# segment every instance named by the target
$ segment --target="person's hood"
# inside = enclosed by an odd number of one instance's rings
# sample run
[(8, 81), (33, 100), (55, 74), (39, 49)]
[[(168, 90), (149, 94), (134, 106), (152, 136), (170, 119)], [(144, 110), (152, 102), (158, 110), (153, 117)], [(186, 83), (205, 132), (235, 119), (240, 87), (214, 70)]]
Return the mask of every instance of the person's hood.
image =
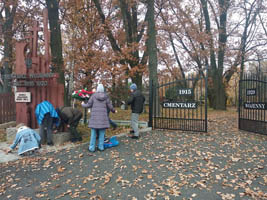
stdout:
[(100, 101), (103, 101), (107, 99), (109, 97), (103, 92), (97, 92), (94, 94), (96, 99)]
[(17, 132), (19, 132), (23, 130), (28, 129), (28, 127), (26, 126), (20, 126), (22, 127), (18, 128)]

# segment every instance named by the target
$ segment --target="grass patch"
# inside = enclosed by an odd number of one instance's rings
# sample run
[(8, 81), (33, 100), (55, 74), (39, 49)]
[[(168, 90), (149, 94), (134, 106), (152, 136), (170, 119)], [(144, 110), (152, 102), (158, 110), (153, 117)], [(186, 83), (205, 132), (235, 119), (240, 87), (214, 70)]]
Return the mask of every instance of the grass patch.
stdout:
[[(130, 120), (131, 116), (131, 110), (129, 106), (128, 110), (123, 110), (119, 108), (115, 108), (116, 111), (117, 109), (117, 113), (114, 113), (110, 112), (110, 115), (109, 115), (112, 120)], [(148, 105), (145, 110), (145, 112), (141, 113), (139, 117), (139, 121), (147, 121), (149, 120), (149, 116)], [(87, 113), (87, 119), (90, 119), (90, 113)], [(84, 109), (82, 112), (84, 113)]]
[[(106, 129), (105, 136), (108, 137), (109, 137), (123, 133), (131, 132), (130, 131), (130, 126), (118, 126), (114, 131), (112, 128)], [(87, 142), (90, 141), (91, 129), (90, 127), (89, 129), (87, 124), (79, 124), (79, 126), (77, 128), (78, 132), (80, 132), (83, 139), (83, 142)]]
[[(119, 108), (116, 108), (117, 112), (118, 113), (110, 113), (110, 118), (113, 120), (130, 120), (131, 116), (131, 110), (129, 107), (128, 110), (123, 110)], [(139, 121), (147, 121), (149, 120), (149, 116), (148, 107), (146, 107), (146, 111), (140, 114), (139, 119)]]
[[(119, 108), (115, 108), (117, 111), (117, 113), (110, 113), (110, 118), (113, 120), (127, 120), (129, 121), (131, 117), (131, 110), (129, 107), (128, 110), (123, 110)], [(117, 129), (113, 130), (112, 127), (106, 130), (105, 136), (108, 137), (109, 137), (123, 133), (129, 133), (131, 129), (131, 127), (129, 126), (118, 126)], [(87, 127), (89, 126), (86, 124), (79, 124), (79, 126), (77, 128), (78, 132), (80, 132), (83, 139), (83, 142), (87, 142), (90, 141), (91, 129)], [(148, 121), (149, 117), (148, 109), (148, 105), (146, 108), (146, 111), (139, 115), (139, 121)], [(90, 119), (90, 113), (87, 114), (87, 119)]]
[(5, 129), (0, 129), (0, 142), (5, 142), (6, 140), (6, 134)]

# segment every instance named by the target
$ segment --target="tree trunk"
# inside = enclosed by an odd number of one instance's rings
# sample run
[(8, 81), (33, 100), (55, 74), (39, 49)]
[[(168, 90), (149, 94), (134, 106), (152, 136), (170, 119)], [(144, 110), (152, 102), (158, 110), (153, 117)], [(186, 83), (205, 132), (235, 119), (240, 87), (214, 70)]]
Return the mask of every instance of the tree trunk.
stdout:
[[(4, 36), (4, 54), (3, 61), (4, 59), (3, 66), (3, 75), (10, 75), (12, 72), (12, 62), (11, 64), (12, 56), (12, 36), (9, 35), (9, 33), (5, 33)], [(10, 80), (11, 79), (3, 78), (3, 82), (2, 91), (0, 93), (3, 92), (1, 93), (11, 92), (12, 90), (11, 86), (9, 86), (9, 82)]]
[(149, 60), (149, 77), (150, 83), (152, 80), (154, 85), (158, 85), (157, 67), (158, 63), (157, 54), (156, 33), (155, 25), (154, 12), (154, 0), (148, 0), (148, 38), (147, 45)]
[(217, 110), (226, 110), (226, 93), (224, 85), (222, 79), (222, 77), (217, 76), (216, 80), (215, 78), (214, 81), (214, 106), (213, 108)]
[(141, 90), (142, 90), (142, 75), (138, 73), (136, 73), (134, 77), (131, 78), (133, 83), (135, 83), (136, 84), (138, 89)]
[[(214, 41), (212, 38), (211, 30), (209, 13), (208, 4), (208, 0), (201, 0), (202, 8), (204, 15), (206, 27), (206, 32), (210, 37), (209, 45), (210, 51), (210, 63), (211, 69), (209, 69), (209, 76), (212, 80), (212, 84), (208, 85), (209, 89), (208, 89), (211, 94), (208, 94), (209, 102), (211, 107), (215, 109), (224, 110), (226, 109), (226, 93), (224, 84), (223, 79), (224, 61), (225, 53), (225, 48), (227, 40), (226, 31), (227, 13), (229, 6), (229, 0), (218, 0), (220, 9), (218, 37), (219, 37), (217, 58), (216, 59)], [(217, 59), (217, 64), (216, 62)]]
[[(154, 100), (152, 99), (157, 100), (153, 102), (159, 102), (159, 96), (157, 91), (152, 89), (157, 87), (158, 86), (157, 65), (158, 65), (157, 52), (156, 36), (156, 32), (154, 14), (154, 0), (148, 0), (147, 3), (148, 12), (147, 10), (148, 32), (148, 34), (147, 47), (149, 59), (149, 90), (150, 92), (154, 91), (153, 94), (155, 95), (149, 95), (149, 100), (150, 104)], [(152, 124), (152, 117), (153, 109), (151, 105), (150, 105), (149, 116), (149, 125), (151, 128)], [(159, 115), (159, 113), (160, 109), (156, 109), (154, 114)], [(159, 104), (154, 107), (159, 108)]]
[(67, 89), (65, 85), (64, 68), (64, 64), (62, 50), (62, 45), (61, 32), (59, 20), (59, 9), (58, 0), (46, 0), (46, 3), (48, 11), (49, 24), (51, 33), (50, 45), (51, 49), (52, 63), (52, 71), (55, 72), (59, 73), (59, 78), (58, 82), (62, 84), (64, 84), (65, 89), (64, 96), (64, 104), (67, 105), (69, 104), (69, 99), (67, 96)]
[[(12, 9), (8, 6), (10, 5), (5, 5), (4, 12), (5, 10), (5, 21), (2, 17), (3, 22), (2, 29), (4, 37), (4, 49), (3, 64), (3, 68), (1, 71), (1, 75), (6, 76), (4, 75), (8, 75), (12, 73), (12, 60), (13, 56), (12, 51), (13, 47), (12, 42), (13, 35), (13, 31), (12, 29), (14, 21), (14, 17), (16, 12), (17, 5), (13, 5)], [(3, 86), (0, 87), (0, 93), (2, 93), (11, 92), (12, 90), (11, 86), (8, 85), (9, 79), (3, 78)]]

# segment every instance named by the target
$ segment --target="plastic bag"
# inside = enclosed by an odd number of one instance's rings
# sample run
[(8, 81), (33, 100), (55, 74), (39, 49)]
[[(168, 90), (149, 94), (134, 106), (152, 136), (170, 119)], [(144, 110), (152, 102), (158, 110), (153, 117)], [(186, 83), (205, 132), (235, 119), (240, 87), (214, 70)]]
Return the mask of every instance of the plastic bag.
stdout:
[(116, 136), (112, 136), (110, 139), (104, 142), (104, 148), (107, 149), (105, 148), (110, 148), (116, 146), (120, 145), (119, 144), (119, 141), (118, 141)]

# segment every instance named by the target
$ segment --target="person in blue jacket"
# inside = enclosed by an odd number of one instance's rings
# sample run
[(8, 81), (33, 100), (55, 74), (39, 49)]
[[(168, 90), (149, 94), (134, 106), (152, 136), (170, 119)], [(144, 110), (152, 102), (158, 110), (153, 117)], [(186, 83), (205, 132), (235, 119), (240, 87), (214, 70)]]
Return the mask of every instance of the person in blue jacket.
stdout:
[(26, 126), (22, 123), (18, 125), (17, 124), (16, 130), (17, 128), (17, 131), (15, 139), (13, 142), (13, 143), (7, 151), (6, 149), (6, 153), (10, 153), (11, 151), (15, 149), (15, 148), (19, 143), (18, 154), (19, 155), (24, 156), (22, 155), (27, 155), (27, 153), (31, 153), (40, 148), (40, 143), (41, 139), (38, 133), (32, 129)]
[[(59, 123), (59, 118), (58, 114), (55, 109), (51, 103), (47, 101), (43, 101), (36, 106), (35, 113), (37, 120), (37, 121), (40, 126), (40, 132), (41, 140), (41, 144), (44, 144), (45, 140), (45, 136), (47, 139), (47, 145), (53, 146), (52, 136), (52, 132), (53, 124), (55, 121), (57, 127)], [(46, 133), (45, 131), (46, 129)]]

